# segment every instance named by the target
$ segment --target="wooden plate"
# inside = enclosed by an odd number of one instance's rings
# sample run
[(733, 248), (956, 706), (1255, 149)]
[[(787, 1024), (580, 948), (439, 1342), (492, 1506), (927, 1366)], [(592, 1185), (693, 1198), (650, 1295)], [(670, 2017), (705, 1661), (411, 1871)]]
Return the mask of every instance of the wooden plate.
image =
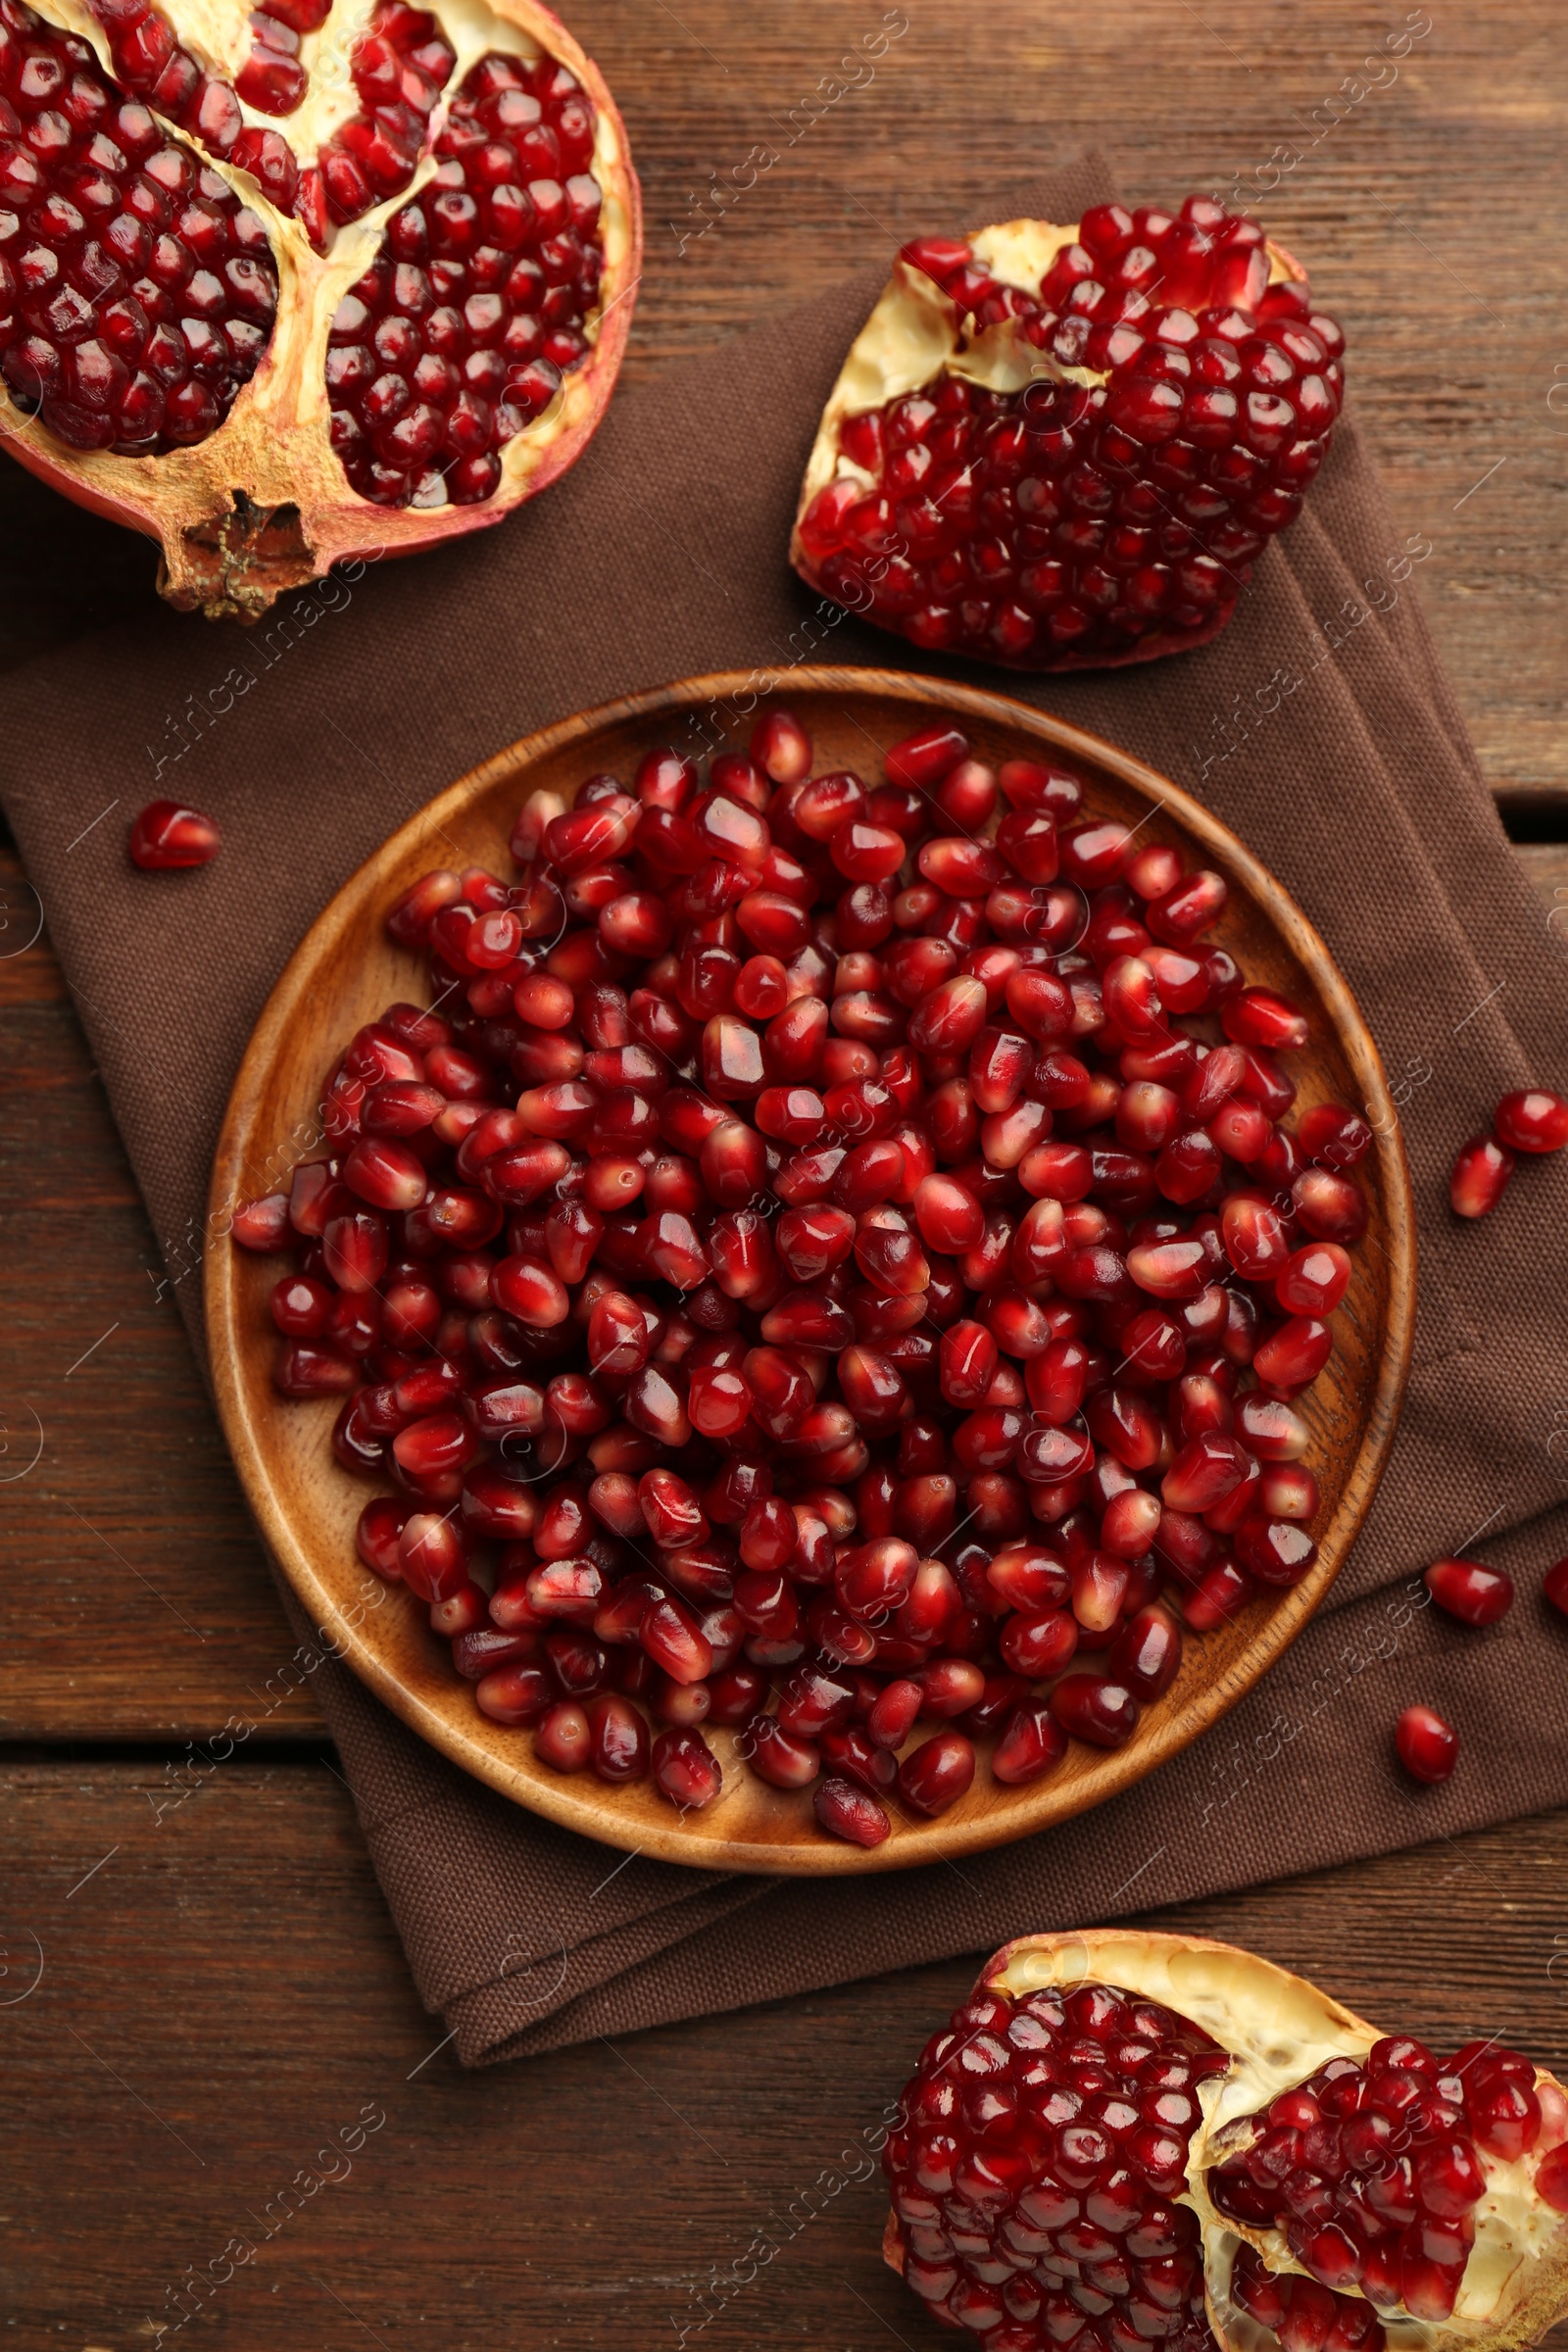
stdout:
[[(1135, 1783), (1215, 1722), (1283, 1652), (1321, 1602), (1365, 1516), (1390, 1446), (1409, 1360), (1414, 1311), (1413, 1215), (1408, 1178), (1375, 1046), (1322, 941), (1278, 884), (1229, 831), (1168, 780), (1099, 739), (1002, 696), (867, 669), (798, 668), (780, 696), (812, 732), (819, 768), (876, 769), (880, 752), (937, 712), (954, 714), (983, 759), (1054, 755), (1084, 776), (1090, 809), (1118, 817), (1226, 874), (1231, 901), (1216, 934), (1253, 980), (1285, 991), (1311, 1014), (1313, 1044), (1293, 1060), (1301, 1108), (1324, 1099), (1371, 1107), (1379, 1141), (1361, 1168), (1371, 1221), (1336, 1322), (1336, 1355), (1303, 1402), (1321, 1493), (1318, 1564), (1298, 1588), (1252, 1604), (1228, 1628), (1188, 1643), (1179, 1678), (1123, 1749), (1103, 1753), (1073, 1742), (1056, 1770), (1033, 1786), (1004, 1788), (982, 1766), (967, 1796), (937, 1821), (897, 1817), (893, 1837), (869, 1853), (819, 1833), (808, 1794), (773, 1790), (743, 1769), (730, 1732), (710, 1735), (725, 1770), (725, 1791), (708, 1811), (679, 1817), (651, 1784), (614, 1789), (586, 1775), (564, 1778), (535, 1763), (530, 1734), (486, 1720), (411, 1597), (376, 1581), (356, 1559), (353, 1528), (369, 1490), (337, 1466), (327, 1444), (336, 1404), (281, 1401), (270, 1381), (276, 1343), (265, 1303), (280, 1262), (218, 1246), (206, 1257), (206, 1309), (219, 1408), (252, 1507), (296, 1594), (368, 1687), (413, 1729), (481, 1781), (556, 1822), (615, 1846), (714, 1869), (823, 1875), (895, 1869), (1010, 1841), (1082, 1811)], [(424, 870), (474, 862), (509, 871), (507, 841), (517, 807), (536, 788), (572, 789), (596, 769), (628, 776), (645, 749), (671, 742), (693, 751), (744, 744), (760, 703), (756, 679), (736, 672), (688, 681), (576, 715), (499, 754), (413, 817), (348, 882), (312, 928), (278, 983), (243, 1059), (224, 1121), (210, 1196), (216, 1217), (282, 1180), (311, 1125), (322, 1079), (350, 1033), (394, 999), (422, 999), (422, 967), (388, 940), (382, 915)]]

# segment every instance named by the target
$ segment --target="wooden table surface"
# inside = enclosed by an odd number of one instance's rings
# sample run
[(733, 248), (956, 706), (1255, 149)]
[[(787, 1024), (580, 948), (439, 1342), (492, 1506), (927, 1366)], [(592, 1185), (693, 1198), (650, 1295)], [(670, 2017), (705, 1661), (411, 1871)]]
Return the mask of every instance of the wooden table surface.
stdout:
[[(276, 1706), (258, 1735), (179, 1807), (158, 1814), (186, 1749), (254, 1700), (292, 1646), (175, 1318), (154, 1301), (157, 1253), (64, 985), (13, 855), (0, 889), (0, 2344), (139, 2351), (178, 2318), (180, 2280), (255, 2252), (202, 2301), (203, 2338), (252, 2352), (377, 2344), (472, 2352), (703, 2344), (713, 2352), (781, 2343), (833, 2352), (944, 2342), (877, 2261), (881, 2196), (862, 2179), (808, 2222), (802, 2194), (868, 2127), (972, 1972), (964, 1961), (465, 2078), (416, 2000), (309, 1690)], [(1568, 411), (1561, 30), (1545, 0), (1495, 10), (1367, 10), (1341, 0), (1102, 0), (1077, 12), (1029, 0), (581, 0), (570, 19), (621, 99), (649, 204), (649, 263), (627, 378), (634, 383), (914, 232), (963, 224), (971, 192), (1098, 141), (1134, 198), (1246, 190), (1348, 326), (1354, 396), (1402, 527), (1433, 538), (1422, 594), (1520, 855), (1549, 905), (1568, 899), (1568, 737), (1558, 723)], [(1362, 2012), (1446, 2042), (1494, 2031), (1568, 2067), (1568, 1813), (1191, 1907), (1179, 1924), (1240, 1940), (1319, 1978)], [(7, 666), (98, 629), (151, 592), (152, 553), (0, 464), (0, 598)], [(872, 76), (798, 129), (807, 98), (879, 25), (894, 33)], [(766, 143), (779, 161), (722, 219), (704, 193)], [(737, 2293), (755, 2235), (783, 2249)]]

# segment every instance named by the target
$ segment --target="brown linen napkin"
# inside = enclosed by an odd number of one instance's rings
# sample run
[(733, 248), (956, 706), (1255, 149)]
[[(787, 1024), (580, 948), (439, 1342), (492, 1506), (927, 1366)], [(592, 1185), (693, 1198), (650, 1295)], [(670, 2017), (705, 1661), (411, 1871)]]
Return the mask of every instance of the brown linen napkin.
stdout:
[[(531, 2052), (972, 1949), (1025, 1929), (1085, 1922), (1435, 1838), (1568, 1800), (1568, 1628), (1539, 1598), (1541, 1572), (1568, 1544), (1568, 1401), (1558, 1405), (1563, 1298), (1550, 1247), (1568, 1212), (1568, 1158), (1529, 1167), (1492, 1221), (1462, 1227), (1446, 1206), (1447, 1163), (1505, 1087), (1560, 1080), (1568, 992), (1557, 943), (1504, 840), (1415, 603), (1419, 568), (1445, 548), (1391, 521), (1354, 425), (1345, 424), (1301, 521), (1265, 555), (1227, 633), (1203, 651), (1128, 672), (1037, 682), (969, 671), (1119, 742), (1199, 794), (1265, 858), (1326, 935), (1380, 1041), (1414, 1169), (1423, 1259), (1417, 1359), (1396, 1450), (1370, 1523), (1326, 1610), (1269, 1678), (1188, 1754), (1108, 1806), (1009, 1850), (888, 1878), (784, 1883), (686, 1872), (585, 1843), (476, 1787), (391, 1718), (331, 1659), (314, 1675), (421, 1994), (468, 2064)], [(582, 707), (685, 674), (819, 660), (940, 667), (809, 598), (783, 561), (794, 497), (820, 406), (881, 271), (618, 401), (571, 480), (491, 536), (298, 594), (249, 636), (148, 608), (11, 680), (4, 799), (124, 1134), (198, 1353), (199, 1243), (210, 1155), (235, 1065), (278, 969), (332, 891), (415, 808), (501, 745)], [(198, 874), (151, 880), (127, 868), (125, 822), (154, 794), (187, 798), (219, 818), (224, 854)], [(1429, 1610), (1414, 1572), (1474, 1534), (1522, 1588), (1510, 1618), (1478, 1636)], [(1394, 1715), (1422, 1698), (1458, 1724), (1465, 1752), (1445, 1789), (1417, 1790), (1391, 1760)], [(1110, 188), (1103, 166), (1088, 158), (1039, 186), (1004, 190), (987, 215), (1072, 218)]]

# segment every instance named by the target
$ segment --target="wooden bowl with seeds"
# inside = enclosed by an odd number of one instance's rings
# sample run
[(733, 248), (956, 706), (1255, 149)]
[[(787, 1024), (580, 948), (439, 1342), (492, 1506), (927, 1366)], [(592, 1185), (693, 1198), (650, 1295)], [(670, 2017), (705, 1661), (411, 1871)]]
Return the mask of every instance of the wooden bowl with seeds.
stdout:
[[(1410, 1357), (1415, 1297), (1413, 1211), (1396, 1121), (1382, 1119), (1357, 1173), (1370, 1212), (1347, 1293), (1333, 1315), (1334, 1356), (1297, 1405), (1311, 1430), (1307, 1462), (1318, 1478), (1317, 1561), (1298, 1585), (1264, 1592), (1211, 1632), (1186, 1640), (1179, 1675), (1119, 1748), (1071, 1743), (1055, 1767), (1031, 1784), (1004, 1786), (989, 1770), (987, 1739), (969, 1791), (934, 1820), (889, 1800), (893, 1833), (873, 1848), (839, 1841), (817, 1827), (809, 1790), (780, 1790), (745, 1768), (733, 1730), (707, 1729), (723, 1773), (723, 1792), (701, 1811), (678, 1812), (651, 1781), (612, 1787), (584, 1771), (565, 1777), (536, 1759), (531, 1732), (487, 1719), (412, 1592), (374, 1577), (356, 1557), (355, 1523), (373, 1487), (339, 1467), (328, 1443), (339, 1400), (285, 1401), (272, 1385), (277, 1345), (267, 1298), (287, 1259), (216, 1247), (206, 1258), (206, 1314), (220, 1411), (250, 1503), (286, 1577), (310, 1618), (384, 1704), (450, 1759), (519, 1804), (609, 1845), (713, 1870), (818, 1875), (898, 1869), (999, 1845), (1047, 1828), (1126, 1789), (1212, 1726), (1283, 1653), (1322, 1601), (1366, 1515), (1391, 1445)], [(452, 786), (390, 838), (324, 909), (284, 970), (247, 1050), (224, 1119), (210, 1194), (214, 1215), (272, 1189), (313, 1133), (323, 1081), (348, 1037), (394, 1000), (426, 1001), (424, 959), (396, 946), (383, 924), (387, 909), (428, 869), (473, 863), (509, 872), (508, 840), (520, 804), (540, 789), (564, 796), (595, 771), (628, 777), (650, 748), (741, 749), (766, 702), (751, 676), (735, 673), (688, 680), (578, 714), (512, 746)], [(1290, 997), (1310, 1018), (1310, 1043), (1291, 1057), (1298, 1113), (1321, 1102), (1381, 1106), (1387, 1091), (1375, 1044), (1322, 941), (1283, 889), (1235, 836), (1168, 779), (1102, 740), (999, 695), (888, 672), (821, 667), (796, 669), (774, 701), (798, 713), (814, 743), (814, 773), (849, 767), (872, 778), (887, 748), (941, 717), (958, 725), (980, 760), (1055, 761), (1083, 779), (1086, 815), (1118, 820), (1225, 877), (1229, 903), (1208, 942), (1232, 953), (1248, 980)]]

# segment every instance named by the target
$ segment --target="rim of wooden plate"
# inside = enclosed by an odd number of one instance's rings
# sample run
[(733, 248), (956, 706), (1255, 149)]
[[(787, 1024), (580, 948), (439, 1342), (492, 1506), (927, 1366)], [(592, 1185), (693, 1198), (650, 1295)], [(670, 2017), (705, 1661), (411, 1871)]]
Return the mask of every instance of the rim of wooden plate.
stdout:
[[(894, 1835), (869, 1851), (826, 1837), (813, 1822), (809, 1791), (775, 1791), (740, 1766), (732, 1732), (708, 1732), (724, 1767), (724, 1794), (703, 1813), (676, 1814), (651, 1782), (618, 1788), (538, 1765), (527, 1731), (490, 1722), (452, 1671), (446, 1644), (354, 1555), (351, 1528), (368, 1490), (338, 1467), (326, 1444), (335, 1402), (281, 1405), (270, 1379), (274, 1338), (264, 1304), (275, 1263), (216, 1242), (205, 1257), (206, 1321), (220, 1413), (251, 1506), (291, 1587), (328, 1644), (404, 1723), (473, 1777), (533, 1811), (611, 1846), (711, 1870), (832, 1876), (901, 1869), (1011, 1841), (1073, 1816), (1132, 1786), (1214, 1724), (1281, 1656), (1321, 1603), (1365, 1517), (1387, 1458), (1409, 1367), (1415, 1305), (1414, 1213), (1397, 1120), (1379, 1114), (1369, 1159), (1371, 1218), (1339, 1317), (1364, 1336), (1354, 1442), (1312, 1572), (1297, 1587), (1250, 1604), (1231, 1627), (1187, 1644), (1180, 1675), (1123, 1748), (1103, 1752), (1073, 1742), (1056, 1770), (1033, 1785), (1003, 1787), (982, 1766), (966, 1797), (933, 1821), (892, 1802)], [(381, 918), (396, 895), (431, 865), (503, 851), (522, 787), (556, 761), (580, 776), (669, 738), (672, 716), (737, 737), (768, 703), (795, 708), (819, 738), (848, 715), (880, 749), (937, 711), (957, 717), (979, 750), (997, 757), (1054, 755), (1084, 773), (1090, 792), (1148, 803), (1152, 841), (1173, 835), (1198, 848), (1233, 886), (1225, 925), (1259, 932), (1248, 955), (1294, 967), (1280, 976), (1319, 1008), (1313, 1064), (1336, 1061), (1351, 1101), (1384, 1110), (1389, 1101), (1379, 1053), (1322, 939), (1259, 860), (1202, 806), (1148, 764), (1057, 717), (991, 692), (883, 670), (799, 666), (780, 679), (726, 671), (621, 698), (536, 731), (473, 769), (400, 827), (336, 894), (288, 962), (248, 1044), (224, 1117), (212, 1180), (210, 1232), (220, 1236), (234, 1203), (273, 1185), (288, 1162), (286, 1113), (309, 1115), (338, 1040), (397, 993), (418, 993), (418, 961), (389, 942)], [(1307, 1397), (1302, 1408), (1334, 1428), (1339, 1405)], [(351, 1001), (341, 983), (345, 961), (360, 993)]]

